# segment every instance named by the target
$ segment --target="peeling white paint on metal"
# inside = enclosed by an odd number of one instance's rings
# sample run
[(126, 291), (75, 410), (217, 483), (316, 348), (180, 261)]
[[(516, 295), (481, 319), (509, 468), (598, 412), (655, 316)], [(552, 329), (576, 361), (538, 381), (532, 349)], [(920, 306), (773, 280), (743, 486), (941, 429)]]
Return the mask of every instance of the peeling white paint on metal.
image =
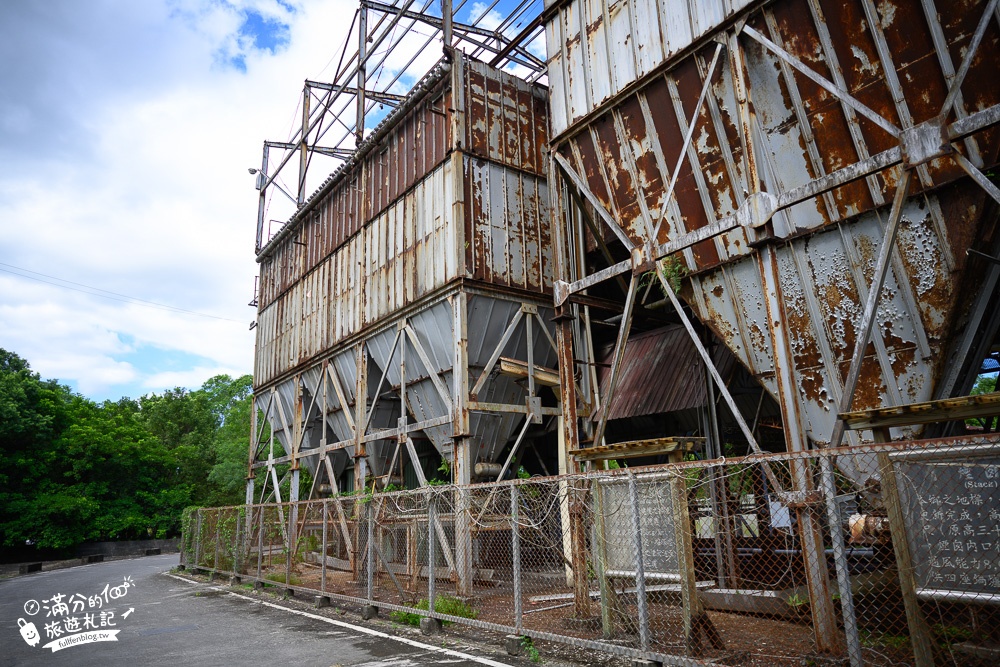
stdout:
[(877, 62), (872, 62), (864, 51), (855, 45), (851, 45), (851, 51), (854, 56), (860, 63), (859, 70), (863, 72), (867, 72), (874, 76), (879, 76), (879, 67)]

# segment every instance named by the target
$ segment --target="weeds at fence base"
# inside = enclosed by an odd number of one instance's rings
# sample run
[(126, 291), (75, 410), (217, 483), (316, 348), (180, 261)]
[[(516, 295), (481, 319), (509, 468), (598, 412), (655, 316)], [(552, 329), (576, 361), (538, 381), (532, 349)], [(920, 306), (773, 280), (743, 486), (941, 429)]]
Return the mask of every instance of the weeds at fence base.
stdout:
[(540, 663), (541, 659), (540, 655), (531, 638), (527, 636), (522, 636), (521, 641), (521, 647), (530, 661), (534, 663)]
[[(478, 613), (463, 601), (457, 598), (448, 596), (440, 596), (435, 598), (435, 612), (464, 618), (475, 619)], [(389, 617), (394, 621), (403, 625), (418, 626), (423, 615), (413, 612), (392, 611)], [(422, 599), (415, 605), (414, 609), (428, 611), (429, 603), (426, 599)], [(452, 625), (450, 621), (442, 621), (443, 625)]]
[(294, 574), (289, 575), (287, 581), (285, 573), (271, 573), (264, 576), (265, 579), (269, 581), (281, 584), (285, 584), (295, 586), (301, 586), (302, 582), (301, 578)]
[(903, 649), (908, 647), (910, 642), (909, 637), (884, 633), (871, 632), (861, 629), (859, 633), (861, 645), (866, 648), (873, 648), (878, 649), (882, 648)]

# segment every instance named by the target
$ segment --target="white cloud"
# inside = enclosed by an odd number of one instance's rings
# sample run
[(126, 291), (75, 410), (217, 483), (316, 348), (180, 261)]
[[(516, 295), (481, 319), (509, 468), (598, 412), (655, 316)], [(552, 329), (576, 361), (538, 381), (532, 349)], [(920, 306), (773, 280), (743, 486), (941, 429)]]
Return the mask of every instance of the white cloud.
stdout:
[(212, 367), (198, 367), (182, 371), (171, 371), (155, 374), (145, 379), (144, 385), (157, 393), (162, 392), (163, 388), (186, 387), (198, 387), (211, 377), (224, 374), (232, 376), (239, 376), (243, 372), (237, 369), (218, 366)]
[(477, 22), (480, 27), (490, 30), (494, 30), (498, 28), (504, 20), (504, 16), (495, 8), (490, 8), (489, 4), (482, 2), (473, 2), (470, 14), (473, 23)]
[[(247, 328), (255, 313), (248, 307), (257, 270), (253, 252), (258, 199), (248, 167), (260, 167), (262, 140), (290, 140), (300, 120), (296, 109), (304, 79), (330, 81), (357, 5), (356, 0), (112, 0), (96, 3), (62, 0), (0, 2), (0, 147), (0, 345), (26, 358), (42, 376), (57, 378), (96, 398), (134, 396), (175, 386), (196, 386), (212, 375), (251, 373), (254, 333)], [(212, 319), (104, 299), (4, 273), (4, 264), (224, 319)], [(406, 66), (414, 49), (423, 45), (429, 29), (424, 26), (406, 36), (402, 47), (388, 57), (379, 79), (381, 88)], [(403, 92), (441, 56), (438, 44), (425, 49), (394, 91)], [(316, 157), (305, 189), (310, 194), (338, 163)], [(285, 221), (294, 208), (274, 191), (265, 220)], [(492, 9), (483, 24), (497, 26), (502, 16)], [(294, 166), (285, 172), (284, 183), (294, 189)], [(477, 2), (472, 11), (476, 17), (487, 7)], [(343, 128), (323, 139), (329, 146)], [(273, 150), (272, 167), (282, 155)]]
[[(254, 333), (247, 328), (255, 313), (249, 307), (257, 267), (253, 254), (257, 197), (247, 167), (259, 165), (262, 139), (284, 139), (304, 78), (315, 78), (342, 39), (334, 31), (348, 29), (342, 17), (354, 12), (354, 3), (307, 0), (289, 12), (288, 4), (266, 0), (220, 3), (207, 0), (90, 3), (64, 2), (0, 4), (0, 55), (7, 64), (0, 74), (0, 158), (6, 167), (0, 174), (0, 262), (95, 287), (229, 320), (212, 319), (104, 299), (0, 272), (0, 346), (24, 356), (41, 375), (72, 383), (82, 393), (100, 398), (159, 391), (176, 385), (196, 386), (215, 373), (243, 374), (252, 371)], [(239, 33), (247, 9), (287, 25), (287, 42), (260, 49), (251, 35)], [(235, 56), (241, 56), (246, 72), (231, 64)]]

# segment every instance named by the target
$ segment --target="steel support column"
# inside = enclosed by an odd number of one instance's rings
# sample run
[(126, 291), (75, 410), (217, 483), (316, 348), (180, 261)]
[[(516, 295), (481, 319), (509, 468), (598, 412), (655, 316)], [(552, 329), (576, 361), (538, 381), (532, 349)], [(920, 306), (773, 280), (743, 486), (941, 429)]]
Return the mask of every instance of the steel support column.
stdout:
[(455, 491), (455, 515), (454, 566), (457, 571), (457, 592), (459, 596), (471, 596), (473, 586), (471, 518), (471, 498), (466, 486), (471, 485), (473, 462), (472, 448), (473, 444), (469, 430), (468, 339), (467, 311), (468, 301), (466, 293), (459, 293), (453, 299), (453, 336), (454, 344), (452, 406), (453, 436), (452, 480), (458, 487)]
[[(808, 449), (796, 394), (792, 352), (788, 337), (776, 250), (770, 243), (760, 248), (759, 263), (770, 330), (778, 392), (787, 450), (796, 453)], [(817, 651), (841, 655), (844, 648), (832, 602), (828, 568), (826, 563), (820, 518), (809, 507), (797, 510), (798, 530), (802, 545), (802, 551), (812, 614), (814, 635)], [(790, 466), (794, 490), (803, 496), (814, 489), (808, 461), (792, 460)]]

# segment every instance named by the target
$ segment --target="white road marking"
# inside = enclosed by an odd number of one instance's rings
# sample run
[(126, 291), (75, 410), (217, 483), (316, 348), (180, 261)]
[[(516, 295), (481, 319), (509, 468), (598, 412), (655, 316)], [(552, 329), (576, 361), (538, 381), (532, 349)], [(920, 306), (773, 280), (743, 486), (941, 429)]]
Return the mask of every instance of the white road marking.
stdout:
[[(396, 636), (369, 628), (352, 624), (303, 611), (268, 602), (236, 593), (211, 585), (209, 588), (240, 599), (302, 616), (372, 636), (392, 640), (431, 652), (439, 653), (452, 657), (474, 662), (491, 667), (513, 667), (509, 664), (428, 644), (408, 638)], [(168, 573), (164, 573), (171, 577), (189, 584), (197, 586), (202, 584)]]

